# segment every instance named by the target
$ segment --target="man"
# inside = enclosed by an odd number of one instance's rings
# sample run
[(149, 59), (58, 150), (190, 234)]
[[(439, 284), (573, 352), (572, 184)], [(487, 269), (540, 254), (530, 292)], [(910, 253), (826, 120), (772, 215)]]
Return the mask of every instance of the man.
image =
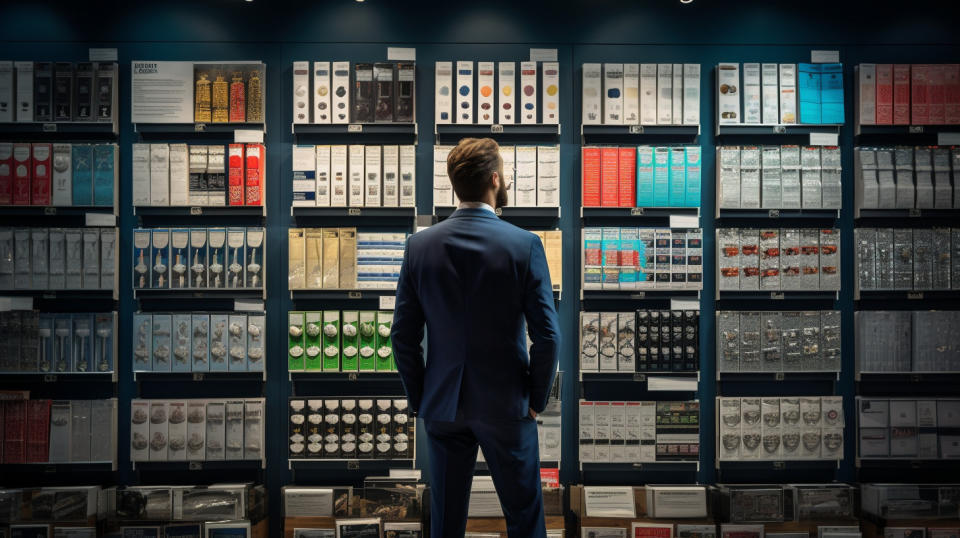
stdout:
[[(546, 538), (540, 482), (536, 414), (544, 410), (557, 368), (560, 337), (548, 268), (542, 244), (535, 235), (498, 219), (493, 209), (507, 204), (500, 148), (492, 139), (464, 139), (448, 154), (447, 169), (454, 190), (462, 203), (449, 219), (409, 237), (397, 289), (392, 336), (396, 363), (412, 409), (424, 420), (430, 458), (433, 538), (457, 538), (464, 537), (470, 489), (479, 445), (483, 450), (506, 518), (509, 538)], [(428, 357), (425, 364), (421, 345), (425, 324), (428, 330)], [(533, 343), (528, 358), (523, 321)]]

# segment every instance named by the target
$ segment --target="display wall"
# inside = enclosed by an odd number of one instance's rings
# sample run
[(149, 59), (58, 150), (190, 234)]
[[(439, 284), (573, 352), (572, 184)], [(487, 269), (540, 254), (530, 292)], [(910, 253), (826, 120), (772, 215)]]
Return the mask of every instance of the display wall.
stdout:
[[(950, 63), (960, 58), (960, 38), (943, 3), (869, 4), (739, 2), (735, 3), (660, 1), (623, 6), (616, 2), (508, 3), (462, 6), (453, 3), (331, 2), (235, 1), (75, 7), (73, 3), (9, 4), (0, 9), (0, 60), (85, 61), (90, 47), (117, 47), (119, 71), (119, 297), (117, 382), (1, 382), (2, 389), (29, 388), (38, 398), (118, 398), (118, 471), (20, 476), (23, 484), (111, 483), (136, 484), (261, 480), (269, 487), (271, 522), (281, 522), (280, 486), (291, 484), (344, 484), (384, 470), (361, 465), (359, 472), (344, 465), (292, 471), (288, 466), (286, 436), (270, 427), (287, 423), (286, 401), (292, 395), (364, 396), (400, 394), (396, 381), (319, 380), (291, 381), (282, 354), (287, 311), (301, 309), (287, 293), (287, 229), (297, 225), (291, 215), (291, 144), (352, 143), (334, 138), (301, 139), (291, 133), (292, 62), (301, 60), (386, 61), (388, 45), (416, 48), (416, 137), (417, 215), (433, 214), (434, 62), (460, 59), (526, 61), (531, 47), (556, 49), (560, 68), (560, 135), (549, 141), (560, 145), (560, 219), (535, 223), (534, 228), (559, 228), (563, 233), (563, 292), (558, 306), (563, 334), (560, 368), (563, 372), (563, 459), (559, 476), (564, 484), (843, 481), (914, 481), (938, 478), (936, 469), (857, 469), (856, 465), (854, 331), (854, 239), (854, 66), (861, 63)], [(266, 382), (255, 377), (238, 380), (134, 380), (128, 349), (132, 349), (132, 313), (142, 309), (131, 294), (132, 232), (142, 221), (134, 213), (131, 194), (131, 145), (136, 142), (233, 143), (233, 133), (158, 134), (135, 132), (130, 120), (131, 62), (135, 60), (257, 60), (265, 63), (266, 217), (205, 216), (187, 220), (159, 218), (148, 225), (266, 226)], [(581, 198), (581, 64), (593, 62), (652, 62), (695, 63), (701, 66), (700, 135), (703, 178), (700, 223), (703, 230), (704, 272), (700, 309), (700, 381), (696, 392), (647, 392), (645, 382), (581, 383), (578, 375), (580, 311), (643, 309), (643, 302), (581, 303)], [(717, 270), (715, 232), (719, 226), (777, 227), (819, 225), (824, 221), (715, 219), (715, 148), (724, 144), (805, 144), (794, 136), (716, 136), (714, 68), (720, 62), (808, 62), (813, 49), (837, 50), (844, 69), (845, 121), (838, 138), (842, 153), (842, 208), (834, 226), (840, 229), (842, 286), (837, 300), (714, 299)], [(187, 466), (130, 466), (130, 400), (134, 398), (217, 398), (266, 397), (266, 467), (207, 465), (190, 471)], [(837, 465), (760, 465), (715, 468), (715, 396), (836, 395), (844, 396), (845, 434), (844, 459)], [(770, 382), (743, 380), (717, 382), (715, 312), (728, 309), (789, 310), (839, 309), (842, 317), (842, 368), (837, 380), (813, 376)], [(698, 398), (701, 414), (699, 468), (647, 465), (626, 471), (583, 471), (578, 464), (577, 399), (681, 400)], [(955, 302), (927, 298), (921, 302), (875, 303), (861, 308), (930, 309), (956, 306)], [(202, 304), (156, 299), (148, 307), (156, 312), (201, 309)], [(323, 308), (377, 308), (375, 299), (325, 301)], [(620, 143), (635, 145), (675, 142), (638, 136)], [(395, 138), (369, 135), (355, 143), (397, 143)], [(366, 226), (359, 218), (308, 225)], [(887, 144), (933, 144), (936, 140), (904, 141), (890, 138)], [(403, 231), (403, 226), (380, 224), (369, 231)], [(627, 219), (616, 226), (663, 225)], [(893, 218), (870, 225), (894, 227), (902, 224)], [(418, 446), (418, 467), (425, 468), (426, 453)], [(890, 395), (904, 389), (893, 384), (879, 390)], [(948, 395), (957, 391), (939, 386), (932, 390)], [(71, 311), (67, 304), (54, 304), (54, 311)], [(4, 226), (20, 225), (4, 217)], [(956, 219), (936, 223), (957, 226)]]

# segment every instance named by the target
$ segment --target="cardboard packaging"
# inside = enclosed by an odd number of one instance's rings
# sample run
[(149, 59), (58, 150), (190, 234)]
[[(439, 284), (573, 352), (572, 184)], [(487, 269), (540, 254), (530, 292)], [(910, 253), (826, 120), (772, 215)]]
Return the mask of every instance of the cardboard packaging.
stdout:
[(702, 180), (701, 155), (701, 150), (699, 146), (689, 146), (685, 148), (685, 187), (684, 201), (683, 205), (687, 207), (700, 207), (701, 203), (701, 184)]
[[(312, 122), (318, 124), (328, 124), (332, 122), (331, 92), (331, 75), (330, 62), (324, 61), (313, 61), (312, 76), (313, 80), (312, 101), (311, 105), (311, 98), (306, 99), (307, 105), (312, 107), (312, 118)], [(311, 117), (308, 113), (306, 117)]]
[(844, 121), (843, 65), (838, 63), (833, 63), (829, 64), (820, 64), (820, 70), (821, 92), (820, 91), (821, 111), (821, 122), (828, 124), (842, 124)]
[(374, 81), (374, 73), (373, 64), (369, 63), (355, 63), (353, 66), (352, 88), (351, 95), (351, 123), (373, 123), (375, 117), (374, 113), (376, 94), (376, 89)]
[(875, 88), (874, 92), (875, 104), (875, 124), (882, 125), (891, 125), (893, 122), (893, 101), (894, 99), (893, 64), (875, 64)]
[(34, 116), (33, 121), (38, 122), (53, 122), (53, 90), (54, 80), (53, 63), (49, 62), (34, 62)]
[[(560, 163), (559, 146), (538, 146), (536, 150), (537, 156), (537, 207), (559, 207), (560, 203), (559, 197), (560, 179)], [(627, 186), (632, 189), (633, 177), (632, 173), (628, 176)]]
[(513, 62), (498, 62), (497, 66), (498, 72), (497, 77), (498, 81), (497, 114), (496, 124), (511, 124), (516, 122), (516, 64)]
[(930, 96), (931, 82), (930, 78), (932, 66), (925, 64), (912, 64), (910, 67), (910, 123), (913, 125), (931, 125), (930, 102)]
[(382, 147), (382, 179), (383, 183), (382, 194), (382, 205), (385, 207), (399, 207), (399, 147), (394, 145), (386, 145)]
[(73, 93), (73, 85), (74, 81), (73, 64), (69, 62), (56, 62), (54, 65), (54, 76), (52, 89), (53, 97), (53, 121), (58, 122), (68, 122), (72, 120), (73, 107), (72, 103)]
[(658, 121), (657, 107), (658, 97), (658, 68), (657, 64), (640, 64), (640, 123), (643, 125), (656, 125)]
[(311, 107), (310, 102), (311, 98), (310, 81), (310, 62), (306, 61), (295, 61), (292, 66), (293, 80), (293, 124), (305, 124), (310, 123), (311, 117)]
[(189, 175), (188, 150), (186, 144), (168, 144), (168, 151), (169, 197), (169, 205), (181, 207), (189, 205)]
[(226, 206), (227, 192), (226, 146), (209, 146), (208, 149), (206, 180), (207, 186), (207, 203), (211, 206)]
[(36, 121), (34, 117), (34, 63), (31, 61), (18, 61), (14, 63), (16, 75), (16, 122), (24, 123), (28, 123)]
[(737, 124), (741, 123), (740, 105), (740, 91), (741, 87), (739, 69), (739, 64), (735, 63), (720, 63), (717, 68), (718, 114), (718, 122), (721, 124)]
[(380, 146), (368, 145), (364, 147), (364, 169), (365, 173), (363, 177), (364, 186), (364, 190), (362, 198), (362, 205), (366, 207), (380, 207), (382, 204), (382, 193), (383, 179), (381, 175), (382, 165), (381, 159), (382, 155)]
[(683, 64), (683, 125), (700, 125), (700, 64)]
[(394, 93), (395, 97), (394, 116), (393, 121), (400, 123), (413, 123), (415, 115), (415, 83), (416, 67), (414, 63), (410, 62), (400, 62), (395, 65), (395, 88)]
[(34, 169), (31, 157), (32, 150), (30, 143), (15, 143), (13, 146), (13, 167), (12, 192), (11, 199), (13, 205), (29, 205), (31, 196), (32, 176)]
[(330, 149), (330, 207), (348, 207), (348, 146), (344, 145), (332, 145)]
[(761, 64), (757, 63), (743, 63), (743, 123), (746, 124), (758, 124), (762, 123), (762, 91)]
[(315, 158), (315, 205), (319, 207), (331, 207), (331, 146), (323, 145), (313, 146), (307, 146), (315, 149), (314, 160)]
[(365, 169), (365, 146), (361, 145), (350, 145), (348, 148), (348, 207), (362, 207), (364, 203)]
[(14, 63), (11, 61), (0, 61), (0, 123), (14, 123), (16, 106), (15, 98), (16, 94), (15, 90)]
[(537, 204), (537, 146), (517, 146), (515, 163), (516, 173), (515, 181), (516, 187), (516, 205), (519, 207), (535, 207)]
[(670, 186), (669, 182), (670, 178), (670, 159), (671, 147), (655, 147), (653, 151), (653, 207), (669, 207)]
[(624, 64), (604, 63), (603, 68), (604, 104), (603, 102), (604, 119), (603, 123), (608, 124), (624, 124)]
[(683, 64), (673, 64), (673, 80), (672, 87), (673, 91), (672, 100), (672, 120), (673, 124), (679, 125), (683, 123)]
[(453, 63), (444, 61), (435, 63), (435, 124), (446, 124), (453, 123), (452, 115), (453, 101), (452, 95), (453, 93)]
[[(603, 123), (604, 119), (602, 107), (603, 98), (602, 93), (603, 80), (602, 71), (602, 65), (597, 63), (584, 63), (582, 67), (582, 115), (581, 124), (586, 125), (594, 125)], [(639, 65), (637, 71), (637, 91), (636, 102), (639, 109)], [(501, 85), (503, 80), (503, 75), (501, 66)]]
[(31, 165), (32, 163), (32, 174), (29, 201), (30, 205), (41, 206), (47, 206), (51, 204), (51, 171), (52, 145), (48, 143), (34, 143), (32, 146)]
[(351, 100), (350, 67), (350, 62), (333, 62), (332, 65), (331, 89), (331, 105), (332, 123), (337, 124), (347, 124), (351, 122)]
[(393, 63), (383, 62), (378, 62), (373, 65), (373, 72), (375, 92), (374, 97), (373, 121), (379, 123), (390, 123), (394, 122), (395, 110), (396, 102), (394, 73), (395, 67)]
[(861, 125), (872, 125), (877, 124), (878, 110), (878, 95), (877, 64), (864, 63), (858, 66), (858, 74), (857, 97), (858, 106), (857, 111), (857, 122)]
[(657, 124), (662, 125), (668, 125), (673, 124), (673, 118), (672, 113), (673, 109), (673, 105), (672, 101), (673, 97), (673, 64), (658, 64), (657, 69)]
[(412, 145), (404, 145), (399, 147), (399, 205), (402, 207), (415, 207), (416, 203), (416, 172), (415, 151), (416, 147)]
[(542, 102), (543, 110), (541, 123), (546, 124), (559, 124), (560, 106), (560, 99), (559, 90), (560, 86), (559, 73), (559, 62), (543, 62), (541, 66), (543, 75), (542, 84)]
[(619, 207), (636, 207), (636, 164), (637, 150), (632, 147), (622, 147), (618, 149), (618, 188), (617, 201)]
[(473, 61), (456, 61), (456, 85), (457, 89), (455, 103), (455, 115), (456, 123), (470, 124), (474, 122), (473, 109), (474, 103), (473, 84), (474, 80)]
[(244, 205), (245, 179), (246, 179), (245, 168), (245, 153), (243, 144), (230, 144), (228, 148), (228, 191), (227, 198), (229, 206), (239, 206)]
[[(602, 151), (600, 147), (591, 147), (585, 146), (581, 148), (582, 190), (582, 203), (583, 207), (601, 207), (601, 157)], [(503, 166), (506, 168), (506, 161)]]
[(495, 115), (494, 108), (495, 95), (494, 72), (494, 62), (477, 62), (477, 124), (493, 124)]
[(339, 287), (342, 289), (355, 289), (358, 287), (357, 266), (357, 234), (355, 228), (341, 228), (339, 231)]
[(779, 64), (779, 116), (781, 124), (797, 124), (797, 68), (796, 64)]
[(911, 87), (912, 81), (910, 64), (893, 64), (893, 125), (907, 125), (911, 124)]
[(189, 170), (188, 193), (188, 201), (191, 206), (205, 206), (209, 205), (209, 198), (208, 194), (209, 188), (207, 180), (208, 158), (208, 146), (191, 145), (189, 148)]
[(537, 98), (537, 62), (520, 62), (520, 113), (521, 124), (538, 124)]
[(623, 64), (622, 114), (622, 124), (637, 125), (640, 121), (640, 64)]
[[(292, 145), (292, 169), (293, 173), (292, 186), (293, 190), (292, 207), (310, 207), (318, 205), (316, 200), (317, 192), (317, 154), (319, 147), (311, 145)], [(329, 148), (326, 153), (329, 155)]]
[(762, 120), (762, 124), (778, 124), (780, 121), (779, 108), (779, 73), (778, 64), (774, 63), (763, 63), (761, 66), (761, 86)]

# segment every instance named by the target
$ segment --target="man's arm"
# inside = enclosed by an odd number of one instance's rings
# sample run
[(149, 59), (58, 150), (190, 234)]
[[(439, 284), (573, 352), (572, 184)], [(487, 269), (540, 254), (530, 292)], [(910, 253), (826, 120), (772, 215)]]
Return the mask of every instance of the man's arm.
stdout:
[(409, 238), (404, 253), (404, 258), (399, 276), (391, 335), (396, 365), (408, 398), (409, 404), (413, 411), (418, 411), (422, 400), (425, 367), (422, 346), (425, 318), (416, 291), (413, 287), (409, 260), (410, 254)]
[(542, 243), (538, 238), (532, 237), (531, 244), (529, 266), (524, 297), (524, 311), (528, 333), (531, 340), (529, 372), (530, 376), (530, 408), (537, 413), (542, 412), (546, 406), (550, 390), (554, 380), (559, 360), (560, 335), (549, 272)]

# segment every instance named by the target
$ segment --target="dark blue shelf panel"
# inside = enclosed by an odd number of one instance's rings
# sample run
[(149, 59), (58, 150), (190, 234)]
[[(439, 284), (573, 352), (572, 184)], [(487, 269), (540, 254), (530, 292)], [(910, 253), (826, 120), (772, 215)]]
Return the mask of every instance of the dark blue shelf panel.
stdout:
[(717, 218), (722, 219), (755, 219), (759, 220), (780, 219), (801, 220), (819, 222), (835, 222), (839, 217), (839, 210), (835, 209), (741, 209), (719, 208)]
[(352, 124), (292, 124), (292, 131), (293, 135), (343, 135), (352, 136), (375, 135), (405, 135), (415, 138), (418, 133), (418, 127), (416, 123), (356, 123)]
[(198, 137), (221, 138), (233, 138), (235, 130), (266, 130), (266, 125), (262, 123), (142, 123), (133, 125), (133, 131), (143, 137), (155, 138), (160, 137), (181, 137), (194, 138)]
[(290, 290), (291, 300), (296, 301), (351, 300), (358, 300), (377, 299), (382, 296), (392, 296), (396, 294), (396, 289), (362, 289), (348, 290), (326, 289), (305, 289), (301, 290)]
[(7, 138), (11, 135), (25, 136), (33, 139), (94, 138), (116, 138), (118, 134), (117, 124), (111, 122), (32, 122), (28, 123), (0, 123), (0, 137)]
[[(560, 218), (561, 212), (559, 207), (505, 207), (496, 209), (497, 215), (504, 220), (519, 225), (524, 224), (530, 226), (555, 226), (557, 222)], [(434, 214), (435, 218), (438, 222), (450, 217), (456, 210), (457, 208), (449, 206), (440, 206), (434, 208)]]
[(700, 125), (581, 125), (581, 139), (584, 144), (621, 142), (628, 143), (648, 143), (652, 141), (687, 142), (694, 142), (700, 134)]
[(236, 299), (255, 300), (264, 300), (264, 290), (260, 288), (249, 289), (245, 288), (225, 288), (191, 289), (135, 289), (133, 295), (136, 300), (162, 301), (171, 300), (175, 301), (186, 300), (203, 300), (207, 299), (220, 300), (232, 300)]
[(826, 134), (839, 134), (842, 126), (833, 124), (827, 125), (807, 125), (803, 124), (781, 125), (730, 124), (726, 125), (718, 124), (715, 132), (717, 137), (730, 135), (737, 136), (807, 136), (811, 134), (823, 133)]
[(561, 126), (557, 124), (436, 124), (435, 128), (435, 137), (438, 142), (447, 142), (456, 143), (461, 137), (487, 137), (505, 140), (531, 140), (557, 141), (561, 133)]
[(288, 373), (290, 382), (344, 382), (348, 383), (369, 382), (400, 382), (400, 378), (398, 372), (328, 372), (306, 371), (292, 371)]
[(288, 459), (288, 468), (295, 471), (304, 470), (326, 471), (367, 469), (374, 470), (405, 469), (410, 469), (414, 468), (414, 460), (358, 459), (321, 459)]
[(266, 372), (260, 372), (218, 371), (196, 372), (168, 372), (134, 371), (133, 378), (135, 382), (185, 382), (194, 381), (198, 382), (207, 381), (241, 381), (246, 382), (253, 381), (266, 382)]
[(152, 218), (172, 218), (183, 219), (187, 218), (220, 217), (255, 218), (262, 218), (266, 216), (266, 206), (136, 206), (133, 213), (142, 221)]
[(231, 461), (164, 461), (132, 462), (132, 468), (137, 471), (148, 472), (167, 472), (207, 470), (212, 471), (229, 471), (234, 472), (258, 470), (264, 469), (264, 462), (260, 460), (233, 460)]
[(632, 223), (648, 220), (668, 221), (671, 216), (700, 217), (700, 207), (643, 207), (639, 208), (615, 207), (582, 207), (581, 216), (585, 224), (600, 221), (620, 220)]
[(900, 222), (896, 224), (903, 225), (922, 224), (924, 220), (948, 220), (954, 222), (960, 221), (960, 209), (915, 209), (860, 209), (856, 211), (855, 219), (859, 221), (865, 221), (873, 219), (882, 220), (891, 220), (908, 219), (908, 222)]
[(34, 372), (0, 372), (0, 380), (5, 384), (15, 384), (19, 385), (24, 384), (47, 383), (99, 383), (112, 384), (116, 382), (117, 378), (115, 372), (50, 372), (46, 373)]
[(936, 135), (940, 133), (955, 133), (960, 132), (960, 125), (857, 125), (855, 128), (855, 136), (862, 138), (876, 136), (903, 136), (906, 143), (912, 142), (914, 138), (918, 138), (925, 135)]
[(718, 290), (717, 297), (717, 301), (789, 301), (793, 300), (800, 301), (818, 301), (831, 302), (837, 300), (838, 292), (834, 291), (816, 290), (807, 291), (805, 290), (762, 291), (734, 290)]

